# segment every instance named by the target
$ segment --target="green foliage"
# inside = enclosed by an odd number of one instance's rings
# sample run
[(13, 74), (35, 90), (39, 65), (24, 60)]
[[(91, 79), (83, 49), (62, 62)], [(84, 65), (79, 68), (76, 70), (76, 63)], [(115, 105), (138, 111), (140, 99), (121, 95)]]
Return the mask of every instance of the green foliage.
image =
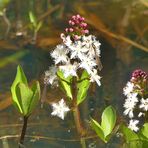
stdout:
[(26, 51), (23, 51), (17, 52), (11, 55), (0, 59), (0, 68), (4, 68), (2, 67), (6, 66), (11, 63), (15, 63), (16, 61), (24, 56), (29, 52), (25, 50)]
[(80, 79), (77, 85), (77, 104), (79, 104), (84, 101), (85, 97), (86, 99), (88, 89), (89, 89), (90, 84), (89, 77), (89, 73), (88, 75), (87, 71), (84, 70)]
[(5, 9), (9, 3), (11, 1), (9, 0), (0, 0), (0, 15), (3, 15), (3, 9)]
[(60, 83), (62, 87), (68, 98), (72, 99), (72, 95), (71, 86), (71, 82), (72, 76), (70, 76), (66, 78), (64, 76), (63, 72), (60, 70), (57, 71), (58, 78), (59, 76)]
[(133, 148), (147, 148), (148, 146), (148, 136), (147, 138), (148, 134), (148, 123), (145, 123), (142, 129), (137, 133), (134, 132), (130, 129), (124, 125), (121, 125), (120, 130), (121, 128), (121, 132), (122, 132), (125, 139), (124, 147)]
[(138, 135), (130, 129), (124, 125), (121, 125), (120, 129), (121, 127), (121, 132), (122, 132), (126, 141), (127, 142), (134, 141), (139, 139)]
[(141, 134), (147, 138), (148, 141), (148, 123), (146, 123), (142, 126), (144, 127), (141, 129)]
[(91, 126), (92, 128), (102, 140), (106, 143), (107, 143), (110, 138), (109, 135), (110, 137), (110, 133), (111, 134), (116, 122), (116, 113), (115, 109), (111, 106), (108, 106), (103, 112), (101, 120), (101, 126), (98, 122), (91, 118)]
[(40, 21), (38, 22), (36, 17), (30, 10), (29, 15), (30, 23), (31, 23), (30, 27), (34, 32), (38, 32), (42, 25), (42, 21)]
[(35, 82), (31, 88), (31, 89), (29, 88), (26, 77), (23, 71), (23, 70), (19, 65), (17, 68), (17, 73), (14, 81), (11, 87), (12, 99), (14, 105), (20, 113), (24, 116), (29, 116), (32, 112), (33, 110), (36, 106), (40, 98), (40, 86), (38, 81)]

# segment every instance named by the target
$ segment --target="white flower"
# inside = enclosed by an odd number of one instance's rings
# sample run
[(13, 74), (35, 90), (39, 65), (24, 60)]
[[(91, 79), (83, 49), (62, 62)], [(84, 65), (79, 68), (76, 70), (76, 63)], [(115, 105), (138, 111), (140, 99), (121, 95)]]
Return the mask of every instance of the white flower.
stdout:
[(129, 123), (128, 128), (129, 128), (133, 131), (137, 132), (139, 129), (137, 126), (137, 124), (140, 122), (137, 120), (133, 120), (131, 119)]
[(90, 78), (90, 82), (92, 82), (97, 81), (95, 82), (99, 85), (97, 86), (101, 86), (101, 82), (100, 81), (101, 77), (97, 74), (97, 70), (95, 69), (93, 69), (90, 73), (91, 77)]
[(140, 112), (138, 115), (138, 117), (145, 116), (145, 113)]
[(76, 70), (77, 72), (78, 65), (79, 64), (75, 63), (73, 65), (69, 62), (65, 65), (59, 66), (59, 69), (63, 71), (65, 78), (67, 78), (69, 76), (77, 76)]
[(132, 93), (132, 92), (134, 88), (134, 84), (132, 82), (128, 82), (124, 88), (123, 89), (123, 94), (126, 96), (131, 93)]
[(69, 47), (70, 46), (72, 45), (72, 41), (70, 37), (71, 36), (65, 36), (62, 32), (61, 37), (62, 39), (64, 44)]
[(82, 46), (82, 41), (76, 41), (70, 46), (69, 47), (69, 48), (71, 52), (71, 56), (70, 57), (71, 59), (78, 58), (81, 60), (81, 59), (85, 52), (86, 53), (89, 49), (90, 48), (85, 48), (85, 46)]
[(146, 99), (142, 98), (140, 102), (141, 104), (140, 103), (139, 108), (143, 109), (144, 111), (148, 111), (148, 98)]
[(53, 112), (52, 111), (51, 115), (56, 116), (57, 116), (63, 120), (64, 120), (64, 118), (67, 112), (71, 110), (68, 108), (68, 105), (67, 107), (63, 99), (61, 99), (58, 103), (54, 103), (52, 104)]
[(68, 48), (62, 44), (58, 45), (57, 46), (51, 54), (51, 56), (54, 58), (55, 64), (61, 63), (59, 62), (66, 63), (68, 60), (68, 55), (67, 57), (68, 49)]
[(52, 85), (57, 78), (56, 71), (57, 73), (57, 68), (55, 66), (51, 66), (49, 69), (50, 70), (45, 71), (44, 84), (51, 84)]
[(126, 100), (125, 101), (124, 105), (123, 105), (125, 109), (124, 113), (125, 115), (129, 115), (129, 118), (133, 118), (134, 116), (133, 111), (138, 101), (137, 94), (138, 93), (132, 93), (128, 95)]
[(92, 72), (92, 68), (93, 70), (96, 65), (97, 65), (95, 60), (85, 56), (82, 58), (82, 60), (79, 67), (82, 68), (83, 68), (90, 74)]
[(95, 36), (91, 35), (87, 36), (83, 36), (82, 38), (83, 46), (88, 49), (89, 49), (88, 56), (91, 58), (95, 58), (95, 56), (101, 57), (100, 56), (100, 45), (101, 45), (99, 41), (97, 41)]

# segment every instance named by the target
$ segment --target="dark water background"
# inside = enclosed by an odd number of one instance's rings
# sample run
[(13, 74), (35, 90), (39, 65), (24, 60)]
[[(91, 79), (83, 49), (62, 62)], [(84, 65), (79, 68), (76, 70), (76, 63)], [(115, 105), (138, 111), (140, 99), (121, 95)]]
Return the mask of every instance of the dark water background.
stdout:
[[(26, 38), (14, 38), (14, 33), (15, 31), (14, 26), (10, 33), (11, 37), (6, 40), (1, 39), (0, 45), (0, 123), (0, 137), (11, 135), (16, 135), (16, 136), (4, 139), (0, 141), (0, 148), (17, 148), (18, 137), (17, 136), (20, 133), (22, 125), (22, 118), (11, 104), (10, 87), (14, 79), (16, 72), (16, 68), (19, 63), (22, 66), (30, 83), (34, 80), (39, 80), (43, 90), (43, 78), (44, 72), (52, 63), (49, 52), (55, 45), (55, 37), (58, 38), (60, 34), (65, 27), (65, 22), (70, 15), (80, 13), (85, 14), (87, 19), (87, 13), (92, 14), (100, 18), (104, 24), (106, 24), (111, 31), (131, 39), (136, 42), (143, 45), (146, 49), (147, 42), (145, 41), (147, 38), (147, 33), (144, 33), (140, 38), (134, 31), (132, 24), (136, 22), (139, 26), (138, 28), (142, 33), (142, 29), (147, 25), (146, 16), (141, 13), (145, 13), (147, 7), (142, 3), (136, 4), (136, 1), (127, 2), (129, 1), (115, 0), (109, 1), (105, 0), (101, 1), (83, 1), (78, 0), (69, 2), (65, 0), (61, 2), (57, 1), (51, 1), (51, 8), (58, 4), (62, 5), (64, 10), (61, 9), (51, 14), (47, 19), (39, 34), (38, 41), (36, 45), (29, 44), (31, 32)], [(135, 69), (140, 68), (147, 72), (148, 72), (148, 53), (137, 47), (117, 39), (112, 40), (109, 34), (105, 34), (98, 30), (99, 29), (92, 26), (90, 28), (91, 33), (96, 35), (101, 44), (101, 59), (103, 68), (100, 74), (102, 78), (101, 81), (101, 87), (92, 87), (86, 100), (80, 107), (82, 116), (85, 125), (89, 130), (88, 121), (90, 115), (97, 119), (99, 119), (104, 108), (111, 103), (116, 109), (118, 114), (122, 119), (124, 97), (122, 94), (122, 90), (126, 83), (130, 78), (131, 73)], [(48, 87), (47, 100), (42, 109), (40, 103), (29, 119), (28, 127), (26, 135), (25, 144), (26, 148), (77, 148), (81, 147), (80, 143), (80, 139), (77, 134), (75, 128), (72, 114), (69, 112), (64, 121), (56, 117), (50, 117), (51, 110), (50, 103), (54, 100), (62, 99), (63, 95), (59, 90)], [(122, 139), (115, 136), (110, 140), (108, 144), (104, 144), (102, 141), (95, 137), (95, 133), (91, 134), (91, 136), (96, 138), (90, 138), (89, 134), (86, 142), (87, 148), (117, 148), (122, 147), (123, 142)], [(28, 7), (26, 6), (28, 1), (24, 2), (24, 7), (20, 9), (21, 4), (17, 1), (14, 3), (9, 5), (8, 15), (13, 24), (18, 18), (25, 24), (27, 21), (26, 14)], [(131, 8), (129, 16), (128, 25), (125, 27), (119, 25), (119, 23), (122, 19), (127, 8)], [(38, 1), (36, 1), (35, 9), (36, 13), (40, 15), (44, 12), (45, 2), (47, 1), (44, 0), (42, 5), (40, 6)], [(1, 38), (3, 38), (5, 27), (4, 22), (1, 23)], [(11, 60), (8, 60), (11, 56), (21, 52), (23, 56), (17, 57)], [(40, 44), (40, 40), (43, 40), (45, 37), (47, 44)], [(132, 17), (136, 17), (135, 19), (131, 20)], [(30, 10), (33, 4), (30, 4)], [(18, 7), (15, 11), (12, 9)], [(28, 136), (37, 136), (36, 138)], [(2, 64), (5, 59), (6, 63)], [(95, 19), (93, 23), (97, 23)], [(19, 15), (18, 12), (22, 12)]]

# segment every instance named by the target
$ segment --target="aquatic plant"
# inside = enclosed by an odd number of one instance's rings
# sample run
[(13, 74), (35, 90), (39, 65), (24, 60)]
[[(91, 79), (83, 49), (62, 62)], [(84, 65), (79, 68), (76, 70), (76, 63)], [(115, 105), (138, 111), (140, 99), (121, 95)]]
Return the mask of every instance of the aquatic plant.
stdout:
[(96, 120), (92, 119), (91, 120), (91, 125), (92, 129), (96, 132), (99, 138), (101, 138), (106, 144), (109, 141), (110, 137), (111, 134), (116, 123), (116, 113), (115, 109), (111, 106), (109, 106), (106, 108), (105, 109), (102, 114), (101, 120), (101, 124), (99, 124)]
[(4, 20), (7, 25), (7, 29), (5, 35), (6, 36), (7, 36), (10, 30), (11, 24), (9, 20), (6, 15), (6, 8), (7, 6), (10, 2), (10, 0), (0, 0), (0, 16), (2, 16)]
[(22, 146), (24, 142), (25, 133), (26, 133), (28, 119), (34, 109), (39, 101), (40, 97), (40, 86), (38, 81), (37, 81), (32, 85), (31, 89), (29, 88), (26, 76), (25, 75), (22, 68), (19, 65), (17, 68), (17, 73), (14, 81), (11, 87), (12, 99), (14, 107), (15, 106), (19, 113), (21, 113), (23, 117), (24, 121), (24, 122), (23, 126), (19, 143), (21, 148), (21, 144)]
[[(101, 85), (100, 81), (101, 77), (98, 74), (98, 69), (102, 70), (101, 69), (102, 67), (99, 57), (100, 59), (100, 42), (96, 40), (96, 37), (88, 34), (89, 32), (87, 28), (87, 23), (85, 23), (85, 19), (79, 15), (73, 15), (69, 21), (69, 23), (70, 27), (65, 29), (65, 33), (61, 34), (62, 43), (56, 46), (56, 47), (51, 53), (51, 57), (53, 58), (55, 65), (51, 66), (45, 73), (44, 83), (47, 85), (48, 84), (56, 86), (60, 86), (62, 89), (66, 94), (67, 98), (65, 99), (64, 99), (70, 107), (74, 114), (74, 118), (76, 125), (77, 130), (80, 135), (84, 135), (85, 133), (84, 127), (82, 126), (79, 109), (78, 107), (86, 98), (89, 87), (92, 82), (96, 82), (99, 86)], [(59, 117), (59, 114), (55, 114), (58, 115)], [(64, 119), (64, 117), (61, 118)]]
[(133, 148), (140, 148), (138, 147), (146, 148), (148, 144), (148, 108), (147, 100), (148, 88), (148, 79), (147, 73), (140, 69), (136, 69), (138, 70), (133, 71), (130, 81), (129, 80), (123, 90), (123, 93), (126, 97), (125, 102), (123, 106), (125, 108), (124, 113), (124, 115), (128, 116), (130, 120), (129, 119), (129, 123), (127, 126), (123, 123), (121, 123), (120, 130), (119, 130), (123, 135), (125, 139), (125, 143), (124, 146), (126, 147)]
[(44, 22), (41, 21), (37, 21), (37, 19), (35, 15), (33, 14), (34, 13), (30, 11), (29, 14), (30, 25), (29, 26), (30, 28), (33, 32), (33, 41), (32, 39), (33, 43), (35, 43), (37, 38), (37, 34), (41, 27), (42, 27), (42, 23)]
[(142, 122), (142, 119), (140, 118), (145, 118), (145, 123), (147, 120), (148, 102), (147, 94), (148, 92), (147, 83), (148, 85), (148, 76), (145, 72), (140, 69), (133, 71), (130, 81), (128, 82), (127, 83), (123, 90), (123, 94), (128, 98), (125, 99), (124, 108), (125, 108), (124, 115), (128, 115), (129, 119), (130, 117), (129, 125), (128, 127), (134, 131), (138, 131), (139, 129), (138, 125), (139, 121), (139, 118)]

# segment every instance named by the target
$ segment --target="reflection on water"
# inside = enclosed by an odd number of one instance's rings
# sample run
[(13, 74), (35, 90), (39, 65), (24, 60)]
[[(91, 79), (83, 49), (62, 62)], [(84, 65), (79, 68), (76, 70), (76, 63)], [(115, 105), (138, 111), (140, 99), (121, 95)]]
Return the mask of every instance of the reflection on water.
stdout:
[[(103, 68), (100, 74), (102, 77), (102, 86), (100, 87), (92, 86), (92, 87), (87, 100), (81, 105), (81, 111), (83, 120), (86, 127), (89, 130), (88, 120), (90, 115), (99, 119), (102, 111), (108, 104), (112, 104), (117, 110), (119, 115), (122, 115), (124, 98), (122, 94), (122, 90), (130, 75), (133, 70), (139, 68), (148, 71), (148, 53), (140, 49), (132, 44), (128, 45), (122, 40), (118, 40), (119, 44), (118, 45), (116, 40), (112, 40), (110, 32), (102, 33), (103, 32), (100, 27), (103, 23), (95, 19), (93, 22), (99, 25), (98, 29), (95, 25), (91, 28), (101, 41), (101, 59)], [(5, 44), (2, 49), (2, 43), (0, 46), (0, 59), (8, 57), (21, 51), (26, 52), (24, 55), (10, 59), (0, 67), (0, 136), (13, 135), (17, 135), (9, 139), (1, 140), (0, 146), (5, 145), (5, 148), (13, 148), (17, 147), (18, 135), (20, 133), (22, 120), (19, 115), (11, 104), (9, 91), (16, 72), (16, 65), (21, 64), (30, 82), (36, 79), (40, 80), (43, 88), (43, 76), (44, 72), (52, 62), (49, 56), (49, 44), (51, 49), (54, 47), (50, 45), (58, 42), (57, 37), (59, 37), (58, 33), (63, 31), (52, 30), (52, 28), (60, 30), (62, 25), (64, 25), (62, 21), (58, 23), (56, 22), (49, 23), (56, 26), (52, 26), (49, 32), (50, 36), (48, 39), (39, 36), (38, 47), (24, 44), (23, 40), (27, 39), (21, 39), (19, 43), (16, 39), (12, 44), (16, 46), (15, 50)], [(25, 143), (26, 147), (31, 148), (39, 148), (43, 147), (58, 148), (70, 148), (81, 147), (79, 138), (76, 132), (75, 127), (73, 124), (73, 117), (70, 112), (64, 121), (50, 116), (51, 110), (50, 103), (56, 99), (61, 99), (62, 94), (59, 90), (48, 88), (47, 100), (42, 109), (39, 104), (31, 117), (30, 116)], [(137, 25), (139, 25), (138, 21), (143, 18), (140, 13), (146, 13), (144, 4), (137, 8), (136, 0), (132, 3), (128, 3), (121, 1), (114, 0), (113, 2), (102, 1), (87, 2), (84, 10), (84, 3), (80, 3), (78, 7), (78, 0), (73, 5), (74, 8), (77, 4), (77, 10), (72, 10), (83, 14), (87, 17), (87, 13), (90, 12), (95, 15), (100, 17), (105, 24), (108, 24), (109, 28), (113, 28), (112, 30), (129, 37), (135, 39), (136, 34), (133, 34), (134, 31), (132, 26), (128, 26), (129, 21), (129, 17), (134, 17), (133, 15), (137, 14), (138, 16), (137, 20), (131, 20)], [(115, 148), (121, 147), (122, 143), (121, 139), (114, 136), (107, 145), (105, 144), (96, 137), (94, 133), (90, 133), (86, 139), (86, 144), (88, 148), (93, 148), (97, 147), (106, 148)], [(140, 39), (139, 39), (143, 45), (147, 45), (145, 38), (143, 33)], [(58, 13), (57, 15), (53, 14), (53, 18), (55, 17), (57, 22), (62, 15), (62, 11), (60, 16)], [(144, 19), (142, 24), (139, 26), (134, 26), (138, 29), (147, 22)], [(121, 16), (125, 18), (122, 21), (124, 21), (124, 27), (121, 25)], [(117, 29), (114, 24), (109, 22), (116, 20)], [(42, 34), (47, 34), (46, 27), (43, 30)], [(122, 3), (123, 5), (120, 13), (118, 5), (120, 8)], [(69, 3), (64, 2), (72, 7)], [(10, 145), (6, 147), (6, 143)], [(40, 13), (43, 11), (42, 7)], [(92, 20), (89, 20), (91, 24)], [(5, 48), (6, 45), (8, 49)]]

